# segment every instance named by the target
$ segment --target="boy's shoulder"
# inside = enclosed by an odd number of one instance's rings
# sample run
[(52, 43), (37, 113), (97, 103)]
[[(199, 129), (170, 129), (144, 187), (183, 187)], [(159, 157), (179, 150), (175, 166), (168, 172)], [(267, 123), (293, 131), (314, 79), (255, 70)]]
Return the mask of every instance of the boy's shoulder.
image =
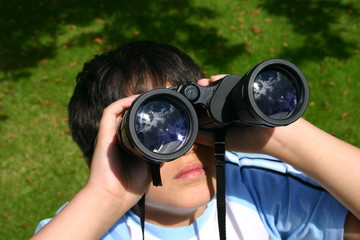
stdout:
[(291, 178), (307, 184), (312, 185), (317, 188), (321, 186), (305, 174), (292, 166), (272, 156), (263, 154), (253, 153), (249, 153), (226, 151), (226, 163), (233, 167), (228, 167), (229, 169), (233, 168), (238, 174), (240, 169), (240, 175), (244, 176), (246, 174), (251, 172), (251, 176), (256, 178), (257, 177), (263, 178), (263, 175), (267, 175), (268, 177), (271, 172), (270, 176), (275, 179)]
[[(226, 152), (226, 159), (227, 166), (226, 171), (226, 190), (228, 198), (234, 206), (241, 204), (257, 211), (260, 217), (271, 237), (275, 239), (282, 239), (281, 233), (292, 233), (293, 239), (302, 239), (305, 235), (312, 239), (338, 239), (342, 234), (344, 221), (348, 210), (343, 206), (321, 186), (305, 174), (297, 169), (271, 156), (261, 154)], [(328, 226), (334, 226), (330, 229)]]

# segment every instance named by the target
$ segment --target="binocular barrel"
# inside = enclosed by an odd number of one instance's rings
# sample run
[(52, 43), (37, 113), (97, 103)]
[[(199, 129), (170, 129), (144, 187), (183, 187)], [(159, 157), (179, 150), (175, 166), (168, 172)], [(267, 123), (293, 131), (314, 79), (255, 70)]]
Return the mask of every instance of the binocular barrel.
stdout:
[(135, 156), (147, 160), (157, 162), (165, 162), (173, 160), (181, 156), (191, 148), (197, 136), (198, 128), (207, 129), (221, 128), (233, 124), (247, 126), (272, 127), (288, 125), (300, 118), (305, 111), (309, 100), (309, 89), (305, 78), (301, 71), (293, 64), (283, 59), (273, 59), (262, 62), (250, 69), (244, 76), (234, 75), (228, 75), (206, 87), (193, 83), (170, 88), (163, 88), (151, 90), (140, 95), (126, 112), (118, 130), (119, 145), (122, 149)]

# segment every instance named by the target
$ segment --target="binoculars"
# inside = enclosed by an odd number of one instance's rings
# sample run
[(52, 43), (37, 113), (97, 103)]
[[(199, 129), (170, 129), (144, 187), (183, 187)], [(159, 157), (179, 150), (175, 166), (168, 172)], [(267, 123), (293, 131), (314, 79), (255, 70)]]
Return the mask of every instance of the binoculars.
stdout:
[(221, 128), (232, 125), (268, 127), (285, 126), (297, 120), (306, 110), (309, 99), (309, 89), (305, 78), (301, 71), (293, 64), (283, 59), (270, 59), (251, 68), (244, 76), (234, 75), (228, 75), (208, 86), (201, 86), (193, 82), (175, 87), (154, 89), (142, 94), (134, 100), (131, 106), (125, 113), (118, 130), (118, 141), (121, 148), (134, 156), (157, 163), (171, 161), (185, 154), (194, 143), (199, 129), (212, 129)]

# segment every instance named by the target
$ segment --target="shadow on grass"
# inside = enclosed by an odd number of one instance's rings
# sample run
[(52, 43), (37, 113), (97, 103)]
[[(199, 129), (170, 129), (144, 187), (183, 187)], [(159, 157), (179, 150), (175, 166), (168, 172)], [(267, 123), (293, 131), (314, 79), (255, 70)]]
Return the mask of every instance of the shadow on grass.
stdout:
[[(42, 60), (52, 58), (56, 55), (58, 37), (65, 27), (78, 26), (87, 26), (97, 19), (104, 19), (104, 26), (101, 31), (93, 33), (87, 33), (69, 41), (69, 47), (74, 40), (79, 44), (88, 44), (96, 38), (103, 39), (109, 45), (116, 47), (123, 43), (136, 40), (154, 40), (174, 44), (187, 52), (191, 52), (200, 57), (203, 65), (208, 65), (220, 69), (227, 67), (234, 58), (244, 53), (245, 47), (241, 40), (236, 44), (229, 44), (229, 39), (219, 35), (217, 28), (203, 25), (204, 21), (219, 14), (212, 9), (194, 6), (190, 0), (174, 1), (165, 0), (153, 1), (132, 0), (105, 1), (89, 0), (85, 1), (55, 0), (31, 1), (13, 0), (0, 3), (0, 13), (2, 17), (0, 24), (0, 69), (6, 73), (13, 73), (15, 69), (17, 76), (12, 76), (11, 79), (28, 75), (26, 68), (35, 66)], [(339, 58), (349, 58), (354, 44), (343, 39), (330, 29), (330, 24), (339, 21), (339, 17), (350, 9), (358, 11), (353, 4), (342, 4), (335, 1), (314, 1), (310, 3), (302, 1), (264, 0), (260, 6), (274, 15), (285, 16), (294, 26), (294, 31), (304, 35), (307, 40), (306, 46), (290, 49), (280, 57), (286, 57), (300, 61), (310, 59), (320, 59), (326, 56), (333, 56)]]
[(297, 48), (286, 49), (287, 51), (279, 54), (281, 58), (296, 59), (296, 62), (310, 60), (314, 61), (319, 60), (321, 61), (324, 57), (329, 56), (340, 59), (348, 59), (354, 54), (357, 48), (357, 42), (345, 39), (341, 36), (339, 30), (335, 30), (332, 25), (341, 24), (346, 16), (354, 24), (359, 24), (359, 7), (355, 1), (346, 1), (349, 3), (341, 3), (342, 1), (328, 0), (330, 1), (316, 0), (309, 1), (297, 0), (290, 1), (276, 0), (262, 0), (260, 6), (270, 14), (277, 16), (285, 17), (293, 27), (293, 31), (305, 37), (305, 45)]
[[(142, 1), (138, 0), (130, 1), (97, 1), (93, 0), (83, 1), (60, 0), (44, 1), (26, 1), (15, 0), (0, 4), (0, 14), (5, 21), (0, 22), (0, 44), (1, 48), (0, 57), (0, 71), (9, 72), (35, 66), (40, 60), (55, 57), (57, 49), (57, 37), (63, 27), (80, 26), (86, 26), (98, 19), (104, 20), (104, 27), (100, 32), (85, 34), (69, 41), (69, 46), (75, 39), (78, 45), (93, 43), (94, 38), (104, 39), (106, 45), (116, 47), (123, 43), (136, 40), (152, 40), (170, 43), (174, 44), (186, 51), (191, 51), (201, 56), (212, 52), (211, 56), (206, 55), (204, 63), (209, 65), (224, 66), (231, 62), (232, 58), (244, 52), (244, 46), (241, 44), (229, 46), (227, 39), (219, 35), (216, 28), (200, 26), (203, 20), (217, 14), (212, 10), (200, 7), (192, 7), (190, 0), (174, 1)], [(20, 71), (24, 76), (27, 71)]]

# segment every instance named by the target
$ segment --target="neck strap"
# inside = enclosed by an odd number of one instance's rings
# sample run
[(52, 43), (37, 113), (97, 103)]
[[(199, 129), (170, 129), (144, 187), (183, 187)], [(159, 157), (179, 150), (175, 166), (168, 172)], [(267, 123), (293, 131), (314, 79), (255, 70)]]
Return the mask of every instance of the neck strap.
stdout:
[[(152, 178), (152, 184), (157, 187), (160, 186), (162, 186), (162, 182), (160, 172), (160, 163), (151, 162), (150, 165), (151, 174)], [(144, 194), (138, 203), (139, 214), (142, 232), (142, 239), (144, 240), (145, 221), (145, 194)]]
[(221, 128), (215, 132), (215, 142), (214, 142), (216, 166), (216, 175), (217, 197), (217, 202), (218, 220), (219, 232), (220, 240), (226, 240), (226, 210), (225, 189), (226, 185), (225, 178), (225, 129)]

